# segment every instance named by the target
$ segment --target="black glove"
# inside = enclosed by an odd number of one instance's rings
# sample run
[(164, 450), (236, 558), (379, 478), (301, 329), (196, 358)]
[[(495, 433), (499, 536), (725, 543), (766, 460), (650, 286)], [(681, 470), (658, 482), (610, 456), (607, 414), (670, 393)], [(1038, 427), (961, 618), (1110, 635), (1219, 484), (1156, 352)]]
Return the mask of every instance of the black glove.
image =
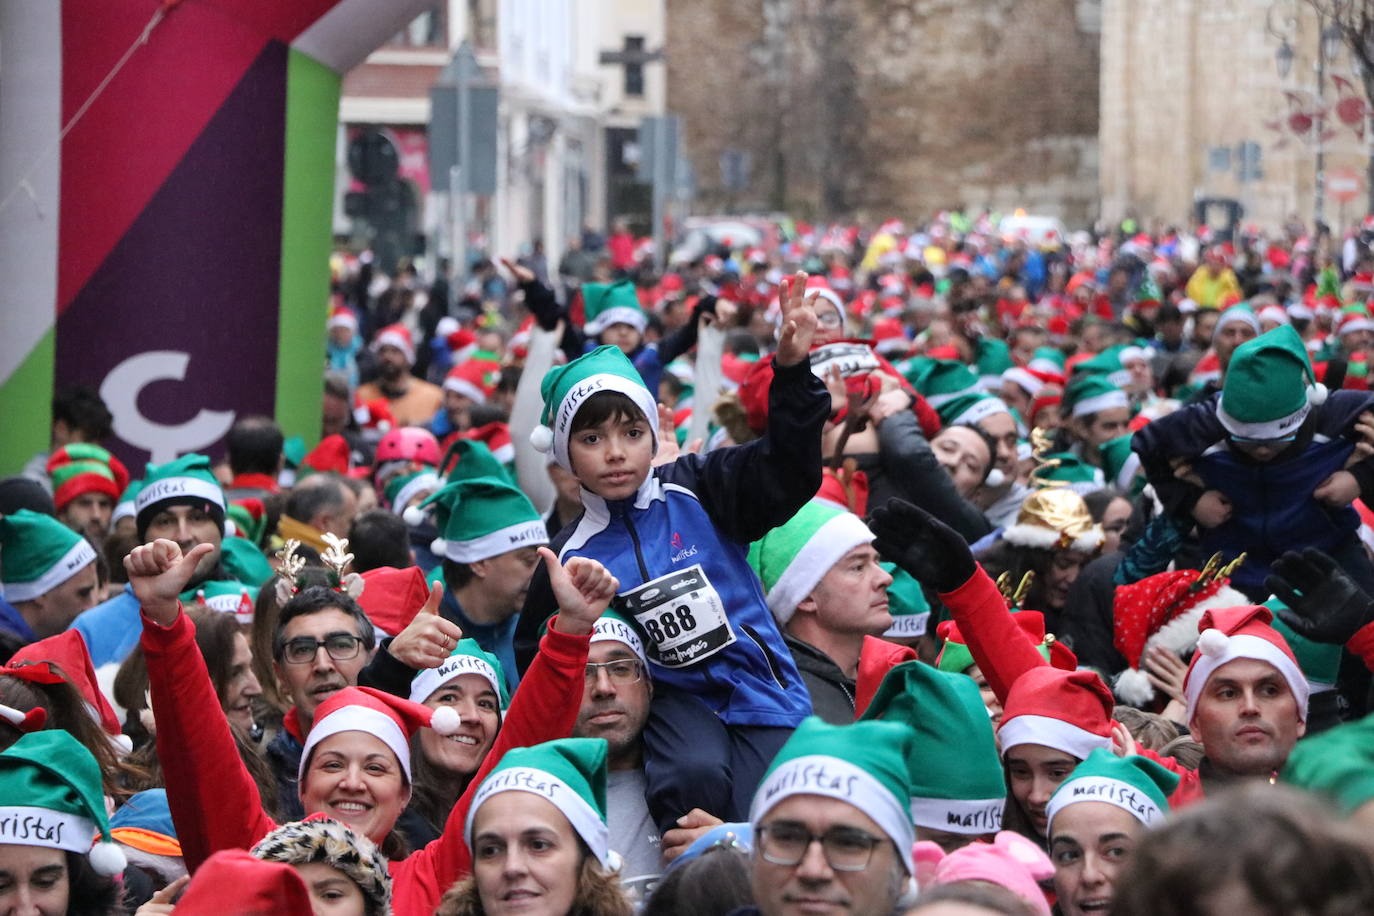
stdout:
[(536, 279), (528, 283), (522, 284), (520, 288), (524, 293), (524, 302), (540, 327), (546, 331), (553, 331), (562, 317), (562, 311), (557, 303), (552, 289)]
[(976, 565), (968, 544), (960, 534), (926, 511), (901, 499), (894, 498), (871, 513), (868, 525), (875, 535), (874, 548), (885, 558), (895, 563), (919, 582), (934, 588), (939, 592), (951, 592), (966, 583), (974, 573)]
[(1374, 619), (1374, 602), (1328, 555), (1309, 546), (1300, 552), (1288, 551), (1271, 565), (1273, 573), (1265, 579), (1265, 587), (1289, 608), (1275, 610), (1276, 616), (1299, 635), (1317, 642), (1344, 645), (1359, 630)]
[(717, 299), (717, 295), (707, 293), (700, 296), (694, 305), (691, 316), (691, 323), (696, 324), (700, 319), (702, 315), (708, 313), (714, 316)]

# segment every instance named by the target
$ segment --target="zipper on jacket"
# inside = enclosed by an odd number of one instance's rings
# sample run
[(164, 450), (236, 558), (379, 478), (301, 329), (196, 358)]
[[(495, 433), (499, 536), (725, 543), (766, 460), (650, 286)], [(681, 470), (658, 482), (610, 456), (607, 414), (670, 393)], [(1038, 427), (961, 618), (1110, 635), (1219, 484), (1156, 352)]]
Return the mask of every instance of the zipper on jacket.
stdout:
[(630, 517), (630, 513), (626, 511), (623, 515), (623, 519), (631, 539), (634, 550), (637, 563), (643, 582), (648, 582), (650, 577), (645, 561), (642, 554), (641, 543), (638, 536), (637, 531)]
[(778, 664), (771, 650), (753, 627), (742, 623), (741, 628), (759, 648), (764, 656), (775, 682), (783, 689), (787, 689), (789, 684), (785, 675)]

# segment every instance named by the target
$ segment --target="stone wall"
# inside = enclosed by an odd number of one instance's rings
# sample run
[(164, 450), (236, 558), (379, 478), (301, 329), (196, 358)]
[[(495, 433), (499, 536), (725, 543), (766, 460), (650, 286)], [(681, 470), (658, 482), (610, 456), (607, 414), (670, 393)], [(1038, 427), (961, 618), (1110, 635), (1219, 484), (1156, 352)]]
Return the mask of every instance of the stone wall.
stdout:
[[(751, 0), (670, 0), (668, 7), (668, 106), (685, 117), (688, 142), (698, 181), (698, 210), (783, 208), (802, 215), (923, 216), (947, 207), (1018, 207), (1059, 215), (1077, 226), (1091, 221), (1097, 213), (1098, 49), (1099, 5), (1093, 0)], [(720, 153), (726, 149), (743, 149), (753, 157), (749, 190), (730, 196), (721, 187)]]

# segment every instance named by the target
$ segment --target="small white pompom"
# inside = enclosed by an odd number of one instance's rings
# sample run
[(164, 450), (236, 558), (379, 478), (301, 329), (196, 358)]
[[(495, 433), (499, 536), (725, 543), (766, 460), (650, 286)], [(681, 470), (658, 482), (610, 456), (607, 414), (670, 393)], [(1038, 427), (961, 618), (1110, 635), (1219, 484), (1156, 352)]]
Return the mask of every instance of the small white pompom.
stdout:
[(1154, 698), (1154, 689), (1147, 676), (1141, 671), (1137, 669), (1126, 669), (1119, 674), (1113, 686), (1115, 695), (1124, 702), (1131, 705), (1142, 707)]
[(1197, 650), (1203, 655), (1214, 658), (1224, 656), (1229, 643), (1229, 636), (1214, 628), (1209, 628), (1200, 634), (1197, 643)]
[(446, 540), (442, 538), (437, 538), (430, 543), (430, 551), (437, 556), (443, 557), (446, 553)]
[(113, 842), (99, 842), (90, 852), (88, 856), (92, 868), (99, 874), (105, 876), (113, 876), (121, 874), (127, 866), (127, 859), (122, 850)]
[(1324, 403), (1327, 399), (1329, 392), (1326, 386), (1320, 383), (1316, 383), (1308, 388), (1307, 397), (1309, 404), (1313, 406), (1318, 406)]
[(442, 706), (432, 711), (430, 727), (437, 733), (444, 736), (456, 734), (461, 725), (461, 720), (455, 709), (449, 706)]
[(133, 744), (132, 740), (128, 735), (122, 734), (111, 736), (111, 741), (121, 756), (131, 753), (133, 749)]
[(428, 517), (428, 512), (419, 505), (408, 506), (403, 512), (402, 516), (405, 523), (410, 526), (415, 527), (422, 525)]
[(990, 471), (985, 480), (985, 485), (993, 488), (1000, 487), (1005, 481), (1005, 475), (1000, 470), (995, 468)]
[(609, 873), (618, 873), (623, 868), (624, 860), (620, 854), (614, 850), (608, 850), (606, 866)]
[(543, 453), (547, 453), (551, 451), (553, 446), (553, 431), (547, 426), (541, 425), (534, 428), (531, 433), (529, 439), (532, 446), (538, 451)]
[(359, 573), (350, 573), (343, 579), (342, 584), (346, 593), (355, 600), (359, 598), (365, 589), (367, 583)]
[(355, 421), (360, 425), (365, 425), (371, 420), (371, 410), (365, 405), (360, 405), (354, 408), (353, 415)]

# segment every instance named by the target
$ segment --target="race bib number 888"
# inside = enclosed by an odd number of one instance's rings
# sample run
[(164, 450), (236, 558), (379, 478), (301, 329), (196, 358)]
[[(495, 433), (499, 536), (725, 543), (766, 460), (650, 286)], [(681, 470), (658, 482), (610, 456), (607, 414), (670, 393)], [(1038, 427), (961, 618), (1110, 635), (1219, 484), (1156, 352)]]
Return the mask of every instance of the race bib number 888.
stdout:
[(683, 668), (712, 656), (736, 641), (719, 594), (711, 585), (700, 564), (655, 579), (621, 596), (625, 611), (633, 617), (648, 637), (647, 653), (652, 660), (665, 667)]

